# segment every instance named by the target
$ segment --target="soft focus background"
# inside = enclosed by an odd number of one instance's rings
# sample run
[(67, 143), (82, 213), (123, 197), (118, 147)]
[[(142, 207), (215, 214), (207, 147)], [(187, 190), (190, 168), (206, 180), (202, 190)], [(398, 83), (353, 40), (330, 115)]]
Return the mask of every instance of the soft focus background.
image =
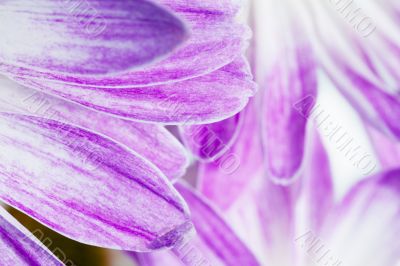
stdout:
[[(135, 265), (130, 258), (121, 252), (105, 250), (100, 248), (96, 248), (81, 244), (66, 238), (42, 226), (28, 217), (13, 209), (9, 209), (13, 216), (14, 216), (32, 232), (38, 232), (42, 233), (40, 239), (50, 250), (55, 251), (56, 255), (66, 256), (75, 265), (84, 266), (88, 265), (109, 266), (126, 266)], [(368, 154), (373, 162), (376, 162), (377, 166), (370, 174), (379, 171), (379, 163), (364, 127), (359, 116), (345, 99), (339, 93), (323, 73), (319, 73), (319, 94), (317, 103), (324, 112), (323, 117), (329, 116), (329, 119), (342, 126), (343, 132), (347, 132), (348, 136), (354, 139), (354, 144), (359, 147), (363, 154)], [(346, 157), (327, 136), (323, 139), (328, 152), (334, 177), (336, 196), (338, 198), (344, 195), (353, 184), (365, 177), (364, 171), (354, 166), (353, 162)], [(190, 179), (195, 178), (196, 171), (191, 171), (186, 177)], [(248, 14), (244, 11), (240, 19), (244, 20)], [(320, 132), (325, 129), (319, 128)]]

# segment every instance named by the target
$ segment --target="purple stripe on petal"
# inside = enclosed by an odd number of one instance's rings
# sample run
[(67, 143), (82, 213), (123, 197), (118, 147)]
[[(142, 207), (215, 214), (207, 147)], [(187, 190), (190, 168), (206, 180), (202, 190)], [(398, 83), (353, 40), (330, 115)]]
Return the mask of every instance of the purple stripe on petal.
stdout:
[(184, 20), (190, 30), (190, 37), (183, 46), (170, 56), (158, 63), (140, 70), (131, 71), (126, 73), (109, 77), (79, 77), (68, 75), (55, 75), (50, 72), (44, 72), (34, 71), (25, 68), (9, 68), (4, 70), (13, 75), (28, 78), (42, 79), (65, 82), (75, 84), (100, 87), (114, 87), (125, 88), (147, 86), (161, 83), (165, 83), (193, 78), (212, 72), (233, 61), (236, 57), (242, 53), (247, 44), (247, 40), (250, 36), (250, 31), (247, 26), (236, 23), (234, 19), (238, 6), (229, 0), (219, 1), (194, 1), (196, 0), (185, 1), (157, 0), (153, 1), (165, 5), (178, 16)]
[(244, 58), (239, 58), (230, 64), (207, 75), (185, 81), (148, 87), (120, 89), (74, 86), (60, 83), (49, 83), (42, 81), (17, 79), (22, 84), (72, 101), (93, 109), (133, 120), (156, 122), (167, 124), (178, 124), (211, 123), (231, 116), (237, 113), (247, 104), (248, 98), (254, 94), (256, 85), (252, 80), (252, 76)]
[[(364, 39), (354, 33), (352, 27), (348, 28), (337, 14), (322, 3), (314, 5), (313, 14), (315, 18), (315, 31), (319, 45), (315, 45), (315, 49), (318, 54), (319, 59), (326, 72), (336, 86), (358, 111), (362, 117), (372, 125), (388, 135), (400, 138), (400, 127), (398, 122), (398, 118), (400, 114), (400, 98), (398, 94), (398, 84), (395, 83), (395, 89), (383, 76), (380, 69), (382, 62), (376, 63), (376, 59), (383, 60), (388, 57), (371, 52), (371, 48), (366, 44), (375, 45), (375, 50), (387, 51), (389, 47), (380, 46), (376, 46), (376, 42), (382, 43), (384, 37), (374, 35)], [(320, 25), (328, 25), (331, 29), (328, 34)], [(400, 53), (392, 48), (390, 56)], [(333, 36), (337, 42), (331, 42)], [(323, 13), (327, 15), (320, 15)]]
[(233, 144), (236, 140), (238, 133), (240, 130), (242, 120), (240, 112), (236, 115), (216, 123), (202, 125), (182, 126), (180, 132), (180, 134), (186, 147), (199, 159), (204, 162), (214, 161), (222, 156)]
[(125, 145), (146, 158), (154, 164), (171, 180), (182, 176), (185, 172), (188, 165), (188, 157), (184, 148), (174, 136), (162, 126), (128, 121), (109, 116), (84, 108), (79, 105), (64, 101), (34, 90), (20, 86), (12, 81), (0, 78), (0, 101), (1, 109), (60, 121), (75, 124), (80, 126), (105, 135)]
[(43, 265), (54, 266), (60, 266), (65, 265), (60, 261), (41, 243), (26, 229), (23, 226), (1, 207), (0, 208), (0, 265), (9, 266), (13, 265), (18, 266), (39, 266)]
[[(298, 176), (303, 160), (307, 118), (312, 106), (305, 109), (299, 108), (297, 104), (308, 98), (315, 98), (317, 85), (314, 59), (312, 49), (307, 38), (307, 33), (301, 19), (293, 14), (293, 7), (284, 2), (267, 1), (271, 4), (270, 10), (266, 17), (271, 16), (269, 25), (263, 34), (270, 39), (274, 39), (277, 44), (267, 52), (268, 60), (266, 71), (262, 76), (267, 78), (262, 83), (264, 94), (263, 110), (264, 116), (262, 128), (264, 149), (266, 156), (266, 164), (270, 177), (275, 181), (281, 184), (288, 184)], [(281, 47), (281, 43), (286, 44)]]
[[(228, 225), (219, 215), (216, 210), (199, 195), (186, 185), (179, 182), (176, 186), (178, 190), (187, 202), (191, 210), (192, 218), (199, 238), (204, 246), (203, 248), (199, 247), (199, 249), (206, 253), (206, 258), (210, 260), (212, 265), (213, 260), (220, 261), (222, 265), (230, 266), (243, 265), (253, 266), (254, 265), (260, 265), (257, 260), (251, 252)], [(179, 254), (181, 252), (175, 248), (174, 252)]]
[(146, 251), (174, 246), (189, 229), (189, 215), (185, 203), (160, 171), (133, 151), (105, 137), (77, 127), (52, 120), (22, 115), (0, 113), (0, 199), (32, 217), (54, 230), (77, 241), (102, 247), (135, 251)]
[(119, 0), (109, 1), (91, 0), (83, 2), (78, 0), (62, 1), (37, 0), (33, 5), (31, 1), (24, 0), (0, 1), (0, 15), (1, 19), (0, 32), (2, 39), (0, 43), (0, 68), (3, 72), (16, 71), (20, 68), (28, 71), (58, 74), (71, 74), (77, 76), (106, 74), (130, 70), (135, 67), (148, 63), (159, 57), (168, 53), (186, 39), (186, 29), (179, 19), (165, 10), (145, 0)]
[(301, 210), (297, 215), (306, 216), (304, 220), (306, 227), (302, 233), (306, 232), (307, 230), (311, 230), (315, 233), (319, 231), (327, 215), (333, 206), (334, 201), (333, 184), (328, 157), (325, 148), (319, 135), (315, 130), (308, 138), (310, 141), (307, 146), (306, 157), (304, 164), (305, 165), (302, 178), (301, 193), (302, 198), (297, 201), (303, 204)]
[(201, 164), (199, 172), (199, 184), (201, 192), (209, 199), (219, 207), (224, 210), (228, 209), (235, 201), (239, 199), (241, 194), (263, 168), (263, 156), (261, 146), (261, 137), (259, 133), (258, 116), (256, 104), (253, 100), (241, 114), (243, 120), (243, 124), (240, 131), (237, 139), (231, 148), (218, 160), (214, 162)]

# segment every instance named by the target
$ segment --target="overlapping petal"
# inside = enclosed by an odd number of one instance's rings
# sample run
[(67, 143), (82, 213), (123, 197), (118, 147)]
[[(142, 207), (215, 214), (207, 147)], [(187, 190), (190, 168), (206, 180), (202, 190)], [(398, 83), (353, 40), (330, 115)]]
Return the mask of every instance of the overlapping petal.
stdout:
[(180, 128), (180, 134), (186, 147), (200, 160), (206, 162), (214, 161), (219, 158), (232, 146), (236, 139), (241, 127), (242, 117), (240, 113), (236, 115), (216, 123), (201, 125), (184, 126)]
[(135, 67), (146, 64), (171, 51), (186, 39), (186, 29), (182, 22), (176, 16), (155, 4), (145, 0), (111, 1), (88, 0), (84, 2), (77, 0), (65, 1), (59, 0), (55, 1), (43, 0), (35, 1), (18, 0), (14, 1), (0, 1), (0, 15), (1, 19), (0, 32), (2, 39), (0, 43), (0, 71), (4, 73), (12, 73), (19, 76), (19, 70), (57, 74), (64, 74), (78, 76), (105, 74), (130, 70)]
[(16, 220), (1, 207), (0, 208), (0, 250), (1, 254), (0, 259), (0, 264), (6, 266), (12, 265), (21, 266), (38, 266), (42, 265), (57, 266), (65, 265), (60, 261), (41, 243), (26, 229)]
[(43, 118), (1, 112), (0, 117), (0, 142), (2, 149), (0, 155), (0, 199), (60, 233), (81, 242), (102, 247), (139, 251), (147, 251), (174, 246), (191, 227), (187, 206), (163, 174), (149, 162), (128, 148), (105, 137), (75, 126)]
[(220, 159), (213, 162), (200, 164), (199, 173), (199, 188), (202, 193), (222, 210), (227, 210), (235, 201), (239, 199), (241, 194), (256, 176), (249, 173), (257, 173), (263, 170), (263, 158), (259, 128), (257, 109), (258, 109), (254, 100), (241, 113), (243, 123), (236, 141), (233, 145)]
[(154, 164), (171, 180), (182, 176), (186, 170), (188, 164), (188, 160), (186, 152), (183, 146), (178, 142), (176, 138), (163, 127), (158, 125), (147, 124), (124, 120), (92, 111), (75, 104), (61, 100), (37, 91), (20, 86), (9, 80), (0, 78), (0, 110), (9, 111), (46, 118), (77, 125), (105, 135), (127, 146), (131, 149), (143, 156)]
[[(399, 61), (392, 54), (398, 54), (398, 49), (393, 41), (388, 39), (377, 32), (370, 36), (363, 38), (356, 29), (345, 24), (347, 21), (340, 17), (341, 14), (323, 3), (316, 2), (312, 5), (313, 9), (312, 15), (314, 18), (315, 32), (318, 39), (314, 41), (316, 51), (320, 62), (331, 79), (337, 87), (348, 99), (366, 121), (388, 135), (399, 138), (400, 134), (400, 129), (397, 118), (400, 114), (400, 99), (398, 93), (399, 82), (394, 81), (396, 78), (387, 79), (391, 70), (386, 70), (384, 75), (381, 71), (385, 64), (382, 60), (389, 60), (394, 63)], [(384, 54), (388, 49), (392, 50), (391, 55)], [(333, 35), (336, 42), (331, 42)], [(321, 25), (328, 25), (322, 29)], [(329, 26), (329, 31), (324, 30)], [(381, 42), (386, 42), (384, 46)]]
[(260, 265), (255, 257), (242, 241), (238, 238), (234, 232), (224, 220), (211, 205), (186, 184), (179, 183), (175, 186), (188, 203), (192, 214), (192, 218), (198, 235), (190, 241), (179, 245), (174, 248), (175, 259), (168, 254), (158, 252), (147, 255), (137, 255), (140, 257), (147, 257), (147, 259), (141, 258), (142, 262), (144, 266), (157, 265), (205, 265), (222, 266), (245, 265), (251, 266)]
[(307, 98), (316, 96), (317, 83), (316, 78), (316, 66), (311, 45), (307, 36), (306, 27), (300, 17), (295, 15), (297, 4), (291, 1), (267, 1), (263, 14), (266, 27), (260, 34), (264, 34), (274, 41), (265, 48), (267, 59), (266, 71), (263, 75), (264, 79), (262, 85), (264, 92), (263, 112), (264, 116), (262, 129), (264, 148), (266, 155), (266, 163), (270, 177), (278, 183), (287, 184), (299, 176), (304, 154), (304, 145), (308, 115), (311, 108), (304, 110), (295, 108), (296, 104)]
[(50, 72), (33, 71), (25, 68), (9, 68), (5, 70), (11, 75), (28, 78), (41, 79), (91, 86), (111, 88), (112, 87), (126, 88), (164, 83), (197, 77), (212, 72), (233, 61), (238, 55), (242, 53), (247, 44), (246, 43), (250, 35), (249, 30), (246, 26), (237, 23), (233, 20), (239, 6), (231, 0), (217, 1), (205, 0), (207, 1), (154, 0), (153, 2), (159, 3), (167, 7), (184, 21), (190, 31), (190, 37), (183, 46), (171, 55), (160, 62), (142, 69), (108, 77), (77, 77), (73, 75), (56, 75)]
[(167, 124), (183, 124), (204, 123), (218, 121), (231, 116), (243, 109), (247, 102), (249, 97), (253, 95), (255, 88), (249, 68), (244, 58), (239, 58), (228, 65), (207, 75), (175, 83), (171, 83), (146, 87), (115, 89), (109, 88), (87, 87), (57, 83), (50, 83), (43, 81), (36, 80), (16, 79), (21, 83), (29, 87), (67, 99), (93, 109), (133, 120), (156, 122)]

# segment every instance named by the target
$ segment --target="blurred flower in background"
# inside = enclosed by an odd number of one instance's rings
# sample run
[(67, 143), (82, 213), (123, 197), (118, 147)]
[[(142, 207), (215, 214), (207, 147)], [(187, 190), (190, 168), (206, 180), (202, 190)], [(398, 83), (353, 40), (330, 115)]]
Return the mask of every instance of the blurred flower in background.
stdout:
[[(316, 265), (387, 266), (396, 265), (400, 258), (400, 247), (396, 240), (400, 229), (397, 221), (400, 209), (399, 84), (400, 7), (395, 1), (303, 0), (198, 1), (194, 0), (66, 1), (32, 1), (0, 1), (0, 73), (5, 77), (0, 77), (0, 197), (9, 212), (0, 210), (0, 265), (139, 265), (144, 266), (221, 265)], [(250, 31), (247, 23), (254, 33), (249, 48)]]

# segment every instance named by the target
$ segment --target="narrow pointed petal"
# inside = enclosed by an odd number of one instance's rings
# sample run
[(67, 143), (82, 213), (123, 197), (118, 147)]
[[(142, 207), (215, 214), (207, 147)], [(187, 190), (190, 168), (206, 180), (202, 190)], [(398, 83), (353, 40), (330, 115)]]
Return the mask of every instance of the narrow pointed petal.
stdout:
[[(370, 266), (395, 265), (398, 261), (400, 250), (400, 244), (397, 240), (400, 230), (399, 222), (400, 207), (399, 203), (400, 189), (400, 169), (394, 169), (380, 174), (359, 183), (347, 196), (338, 208), (331, 214), (329, 223), (324, 227), (325, 233), (321, 236), (335, 253), (340, 260), (351, 265), (366, 265)], [(336, 229), (332, 233), (332, 228)]]
[[(344, 25), (343, 18), (328, 6), (316, 2), (312, 11), (311, 15), (315, 17), (315, 32), (320, 45), (315, 45), (315, 49), (319, 59), (326, 72), (336, 86), (358, 111), (365, 121), (369, 122), (373, 126), (388, 135), (400, 139), (400, 127), (398, 122), (398, 118), (400, 114), (399, 82), (390, 83), (380, 71), (382, 62), (377, 63), (375, 59), (387, 59), (394, 58), (394, 62), (399, 57), (393, 56), (399, 54), (400, 49), (392, 49), (391, 55), (379, 56), (370, 51), (372, 48), (364, 44), (384, 39), (382, 36), (376, 36), (378, 33), (372, 35), (365, 38), (354, 33), (352, 27), (348, 27)], [(381, 46), (379, 48), (375, 47), (375, 50), (388, 51), (388, 49)], [(330, 29), (329, 33), (325, 31), (327, 24)], [(337, 42), (331, 42), (333, 36)], [(325, 25), (322, 29), (321, 25)], [(317, 44), (317, 40), (313, 43)]]
[[(159, 3), (167, 7), (184, 21), (190, 31), (190, 36), (186, 42), (174, 53), (158, 63), (139, 70), (130, 71), (119, 75), (115, 75), (108, 77), (79, 77), (68, 75), (53, 75), (52, 73), (36, 71), (20, 68), (8, 69), (7, 71), (17, 76), (28, 78), (42, 79), (99, 87), (113, 87), (126, 88), (147, 86), (162, 83), (174, 82), (201, 76), (216, 70), (229, 63), (242, 54), (247, 45), (247, 40), (250, 36), (250, 31), (247, 26), (237, 23), (234, 17), (238, 9), (238, 5), (231, 0), (215, 1), (210, 0), (200, 1), (193, 0), (185, 1), (161, 0), (155, 0), (152, 2)], [(161, 27), (160, 32), (164, 31)]]
[(297, 5), (284, 1), (280, 2), (272, 1), (267, 1), (270, 14), (262, 14), (265, 18), (265, 25), (270, 25), (265, 31), (265, 38), (276, 40), (270, 46), (267, 53), (266, 77), (262, 84), (264, 92), (263, 112), (264, 116), (262, 129), (264, 149), (266, 156), (266, 165), (270, 176), (276, 183), (287, 184), (299, 176), (304, 154), (304, 145), (308, 115), (311, 108), (305, 110), (297, 108), (296, 104), (308, 98), (316, 98), (316, 68), (311, 46), (307, 37), (307, 33), (300, 17), (294, 15)]
[(17, 80), (22, 84), (35, 89), (58, 96), (96, 110), (133, 120), (156, 122), (167, 124), (186, 124), (215, 122), (231, 116), (242, 110), (247, 103), (249, 97), (253, 95), (255, 88), (250, 71), (243, 57), (219, 70), (204, 76), (180, 82), (139, 88), (112, 89), (76, 86), (58, 83), (49, 83), (37, 80)]
[(0, 46), (0, 71), (7, 73), (20, 68), (29, 70), (56, 74), (95, 75), (126, 71), (138, 66), (148, 63), (170, 52), (186, 39), (186, 31), (184, 25), (179, 19), (167, 11), (152, 3), (144, 0), (112, 1), (91, 0), (84, 2), (78, 0), (66, 1), (39, 0), (33, 5), (31, 1), (21, 0), (14, 1), (1, 1), (0, 6), (0, 15), (1, 19), (0, 32), (2, 39)]
[(235, 201), (239, 199), (241, 194), (253, 180), (257, 173), (263, 170), (263, 156), (261, 147), (261, 138), (259, 131), (257, 107), (253, 100), (241, 114), (243, 123), (236, 141), (230, 149), (219, 159), (213, 162), (207, 163), (201, 163), (199, 171), (199, 186), (202, 194), (223, 210), (227, 210)]
[(161, 172), (146, 160), (128, 148), (109, 139), (78, 127), (47, 119), (15, 114), (0, 113), (0, 143), (2, 151), (0, 155), (0, 199), (27, 214), (50, 228), (68, 237), (80, 242), (101, 247), (137, 251), (147, 251), (174, 246), (190, 228), (189, 216), (186, 205)]
[[(138, 254), (145, 266), (168, 265), (202, 265), (225, 266), (231, 266), (242, 265), (251, 266), (260, 265), (255, 257), (242, 241), (238, 238), (234, 232), (212, 206), (199, 195), (186, 185), (181, 183), (177, 183), (176, 187), (188, 203), (191, 210), (193, 221), (198, 234), (191, 240), (175, 247), (172, 252), (157, 252), (149, 254)], [(172, 256), (175, 255), (175, 260)]]
[(4, 110), (51, 119), (77, 125), (105, 135), (127, 146), (131, 149), (140, 154), (157, 166), (168, 178), (172, 180), (180, 177), (184, 174), (188, 165), (188, 157), (184, 148), (174, 136), (162, 126), (128, 121), (89, 110), (79, 105), (64, 101), (51, 96), (19, 85), (9, 80), (0, 78), (0, 104)]
[(26, 229), (23, 226), (1, 207), (0, 208), (0, 250), (1, 254), (0, 259), (0, 264), (6, 266), (10, 265), (21, 266), (38, 266), (42, 265), (57, 266), (65, 265), (60, 261), (41, 243)]
[(216, 123), (200, 125), (184, 126), (180, 127), (180, 134), (185, 145), (197, 158), (204, 162), (213, 162), (222, 156), (234, 143), (240, 130), (242, 120), (240, 112), (236, 115)]

